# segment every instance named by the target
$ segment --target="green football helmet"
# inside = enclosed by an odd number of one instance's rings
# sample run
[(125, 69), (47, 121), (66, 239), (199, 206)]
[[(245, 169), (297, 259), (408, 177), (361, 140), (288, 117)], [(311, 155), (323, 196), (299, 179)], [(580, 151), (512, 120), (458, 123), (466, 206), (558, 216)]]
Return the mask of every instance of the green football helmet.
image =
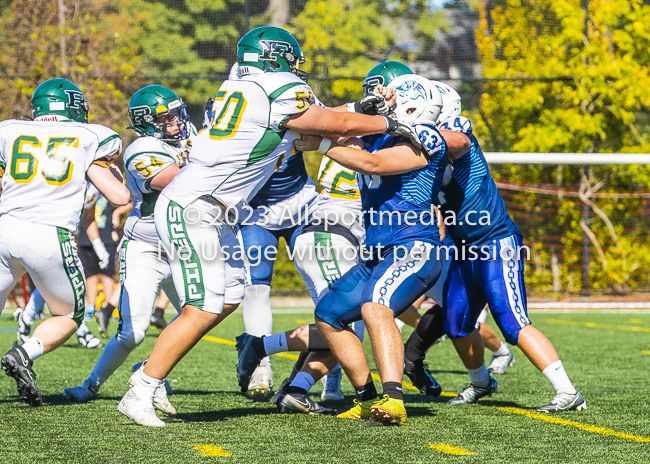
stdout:
[(364, 96), (372, 95), (374, 88), (379, 84), (386, 86), (397, 77), (406, 74), (413, 74), (413, 72), (408, 66), (396, 61), (385, 61), (373, 67), (367, 75), (363, 83)]
[[(171, 90), (161, 85), (149, 85), (137, 91), (130, 100), (128, 110), (132, 128), (141, 136), (151, 136), (166, 142), (175, 142), (189, 138), (189, 129), (188, 124), (190, 120), (185, 103)], [(176, 129), (178, 133), (170, 133)]]
[(35, 118), (52, 115), (61, 116), (79, 122), (84, 123), (88, 123), (88, 112), (89, 108), (85, 97), (79, 88), (69, 80), (62, 78), (55, 78), (42, 82), (35, 90), (31, 99), (31, 106), (34, 119)]
[(246, 67), (256, 68), (266, 72), (291, 72), (307, 82), (308, 74), (304, 71), (299, 70), (299, 65), (305, 62), (305, 58), (295, 37), (283, 29), (270, 26), (265, 26), (251, 30), (242, 37), (238, 43), (237, 48), (240, 73), (246, 73)]

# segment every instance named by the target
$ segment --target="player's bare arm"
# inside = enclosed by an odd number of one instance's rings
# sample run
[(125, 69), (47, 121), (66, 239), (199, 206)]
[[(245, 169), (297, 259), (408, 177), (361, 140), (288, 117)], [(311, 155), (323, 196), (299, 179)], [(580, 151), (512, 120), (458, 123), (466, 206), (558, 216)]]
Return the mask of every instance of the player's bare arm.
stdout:
[(471, 147), (471, 141), (463, 132), (440, 129), (439, 131), (445, 140), (447, 145), (450, 159), (455, 160), (461, 157), (470, 151)]
[(347, 137), (365, 135), (376, 133), (381, 133), (387, 130), (387, 123), (385, 118), (381, 116), (369, 116), (361, 114), (336, 112), (328, 109), (322, 108), (316, 105), (312, 105), (306, 111), (292, 116), (283, 123), (284, 127), (303, 134), (329, 136), (343, 136)]
[(88, 169), (86, 175), (90, 181), (109, 202), (115, 206), (123, 206), (129, 203), (131, 197), (129, 192), (125, 185), (113, 175), (110, 169), (97, 164), (92, 164)]
[[(420, 151), (409, 144), (401, 144), (372, 153), (349, 146), (343, 146), (333, 143), (326, 155), (340, 164), (361, 174), (374, 175), (394, 175), (406, 173), (426, 166), (429, 161)], [(293, 142), (298, 150), (313, 150), (319, 147), (321, 137), (310, 137), (297, 140)]]
[(163, 169), (163, 170), (154, 176), (150, 183), (151, 189), (156, 190), (161, 190), (168, 185), (180, 170), (181, 166), (177, 164), (172, 164)]

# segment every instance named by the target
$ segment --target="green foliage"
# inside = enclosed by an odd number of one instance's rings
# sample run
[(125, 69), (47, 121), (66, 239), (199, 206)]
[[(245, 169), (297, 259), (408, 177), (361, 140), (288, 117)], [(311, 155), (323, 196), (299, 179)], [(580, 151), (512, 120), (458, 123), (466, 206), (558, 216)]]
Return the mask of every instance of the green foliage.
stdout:
[[(485, 77), (513, 79), (507, 81), (497, 80), (486, 83), (479, 111), (471, 116), (476, 122), (476, 131), (486, 150), (525, 152), (647, 152), (650, 148), (650, 129), (646, 115), (650, 106), (650, 94), (646, 91), (650, 85), (650, 34), (644, 24), (650, 24), (650, 7), (639, 0), (592, 0), (585, 11), (580, 0), (499, 0), (482, 7), (480, 27), (476, 35)], [(592, 264), (589, 273), (592, 290), (625, 292), (648, 285), (648, 276), (640, 270), (650, 265), (650, 250), (647, 239), (648, 218), (634, 213), (643, 208), (644, 200), (639, 198), (619, 199), (591, 197), (589, 218), (583, 216), (581, 199), (560, 196), (556, 200), (556, 216), (547, 214), (543, 223), (533, 220), (520, 223), (528, 239), (538, 251), (543, 267), (550, 268), (552, 255), (560, 259), (562, 289), (572, 291), (580, 289), (581, 248), (585, 226), (594, 234), (598, 243), (591, 247)], [(495, 170), (496, 177), (524, 184), (549, 184), (573, 190), (630, 192), (650, 186), (650, 173), (645, 166), (553, 167), (518, 165)], [(548, 201), (543, 196), (522, 193), (513, 196), (513, 203), (538, 205)], [(562, 238), (563, 252), (543, 251), (540, 247), (550, 236)], [(550, 286), (548, 277), (537, 271), (531, 279), (537, 289)], [(606, 219), (611, 220), (613, 227), (608, 229)], [(616, 163), (616, 155), (612, 153), (612, 163)]]
[[(53, 77), (66, 77), (79, 86), (84, 93), (90, 105), (90, 122), (100, 122), (118, 131), (123, 131), (129, 123), (125, 109), (134, 85), (130, 79), (141, 61), (132, 39), (133, 20), (120, 12), (128, 0), (94, 0), (81, 3), (65, 12), (65, 26), (60, 26), (58, 16), (58, 3), (53, 0), (15, 0), (8, 9), (3, 9), (1, 19), (3, 31), (0, 35), (0, 69), (10, 75), (21, 76), (12, 80), (0, 79), (0, 88), (3, 98), (0, 102), (0, 119), (18, 118), (22, 114), (30, 115), (30, 98), (38, 83)], [(62, 53), (61, 43), (64, 39), (66, 54)]]

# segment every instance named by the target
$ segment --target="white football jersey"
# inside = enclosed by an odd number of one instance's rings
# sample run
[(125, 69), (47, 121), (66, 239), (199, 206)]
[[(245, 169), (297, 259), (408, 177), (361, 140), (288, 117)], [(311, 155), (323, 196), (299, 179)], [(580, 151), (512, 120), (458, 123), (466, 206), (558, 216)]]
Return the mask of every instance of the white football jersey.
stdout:
[(323, 156), (318, 173), (317, 183), (322, 190), (320, 194), (318, 206), (312, 217), (312, 223), (318, 218), (324, 223), (326, 219), (328, 224), (336, 223), (349, 229), (358, 238), (360, 243), (364, 243), (365, 235), (362, 217), (362, 204), (360, 198), (360, 192), (354, 171), (344, 167), (327, 156)]
[(0, 215), (8, 214), (24, 221), (60, 227), (75, 232), (84, 202), (86, 187), (86, 172), (94, 161), (111, 161), (120, 154), (122, 143), (117, 133), (102, 125), (81, 123), (70, 121), (60, 122), (8, 120), (0, 123), (0, 168), (5, 170), (2, 180), (2, 195), (0, 199)]
[[(129, 239), (133, 239), (143, 241), (152, 245), (157, 245), (159, 239), (157, 234), (153, 217), (154, 206), (161, 191), (151, 189), (150, 182), (155, 176), (167, 167), (173, 164), (182, 164), (184, 151), (190, 152), (191, 146), (191, 141), (184, 141), (175, 146), (150, 136), (141, 136), (128, 146), (124, 155), (124, 162), (126, 185), (132, 196), (133, 207), (124, 227), (124, 236)], [(190, 122), (189, 127), (190, 139), (196, 136), (196, 129)]]
[[(193, 141), (192, 153), (188, 164), (163, 191), (164, 195), (184, 208), (200, 196), (211, 195), (227, 206), (246, 205), (273, 173), (282, 154), (286, 158), (293, 148), (293, 141), (301, 135), (285, 129), (281, 124), (289, 117), (307, 110), (313, 101), (313, 90), (303, 81), (291, 73), (283, 72), (244, 75), (235, 80), (228, 80), (223, 83), (216, 96), (213, 108), (214, 116), (210, 127), (201, 131)], [(246, 219), (245, 213), (240, 215), (239, 221)]]

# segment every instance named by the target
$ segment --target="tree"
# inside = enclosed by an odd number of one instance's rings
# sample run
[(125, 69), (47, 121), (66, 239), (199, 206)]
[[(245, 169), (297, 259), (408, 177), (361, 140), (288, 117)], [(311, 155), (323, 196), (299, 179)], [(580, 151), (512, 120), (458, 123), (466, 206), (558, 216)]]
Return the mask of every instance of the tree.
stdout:
[[(591, 0), (584, 9), (581, 0), (496, 0), (482, 6), (477, 41), (485, 76), (497, 80), (486, 83), (478, 114), (472, 115), (485, 149), (499, 151), (532, 152), (647, 152), (650, 148), (650, 132), (645, 115), (650, 107), (650, 72), (648, 66), (650, 62), (650, 8), (640, 0)], [(497, 173), (521, 183), (550, 183), (562, 187), (579, 186), (580, 195), (578, 200), (562, 199), (561, 216), (527, 231), (534, 242), (551, 233), (564, 235), (566, 243), (579, 243), (585, 233), (597, 252), (601, 266), (591, 266), (590, 277), (594, 288), (611, 288), (623, 292), (649, 279), (640, 271), (650, 263), (649, 249), (639, 250), (637, 238), (646, 241), (647, 220), (632, 219), (624, 213), (641, 207), (643, 202), (639, 197), (626, 200), (596, 200), (595, 192), (599, 190), (633, 191), (650, 183), (648, 169), (639, 166), (567, 167), (548, 168), (527, 165), (509, 167)], [(565, 264), (574, 266), (581, 260), (574, 248), (567, 248), (563, 258)], [(581, 211), (585, 204), (592, 218), (587, 219)], [(565, 273), (564, 278), (580, 281), (580, 277)], [(521, 194), (520, 201), (531, 200), (530, 195)], [(624, 229), (628, 229), (626, 238), (621, 235)]]
[(126, 0), (93, 0), (71, 4), (66, 8), (63, 0), (15, 0), (2, 13), (1, 19), (3, 27), (0, 46), (0, 70), (14, 78), (0, 80), (0, 90), (4, 98), (0, 101), (0, 119), (16, 118), (23, 114), (30, 115), (29, 100), (33, 91), (40, 82), (55, 77), (65, 77), (79, 85), (89, 102), (91, 122), (99, 122), (118, 131), (124, 130), (128, 124), (126, 105), (135, 85), (130, 81), (140, 61), (137, 55), (137, 48), (132, 41), (132, 18), (119, 12), (126, 6)]

